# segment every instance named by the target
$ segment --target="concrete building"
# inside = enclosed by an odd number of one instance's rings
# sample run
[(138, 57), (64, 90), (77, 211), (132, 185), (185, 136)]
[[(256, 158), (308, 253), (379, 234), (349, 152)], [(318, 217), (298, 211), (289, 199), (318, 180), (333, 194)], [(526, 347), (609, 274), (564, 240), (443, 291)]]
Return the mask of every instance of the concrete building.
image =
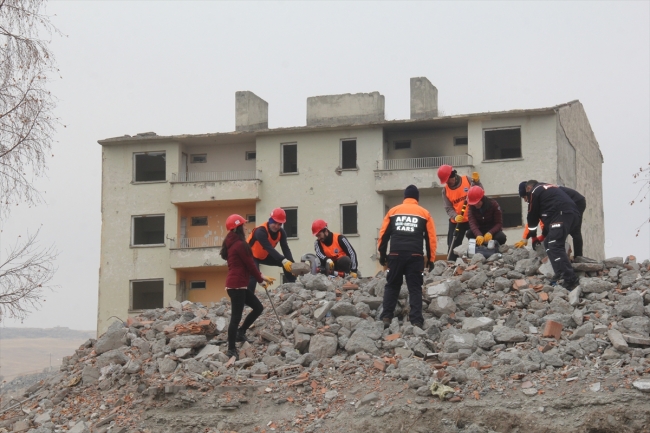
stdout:
[[(584, 219), (585, 256), (604, 259), (604, 229), (601, 180), (603, 158), (582, 105), (577, 101), (546, 108), (447, 116), (438, 116), (438, 90), (425, 78), (411, 78), (411, 119), (387, 121), (384, 116), (384, 97), (378, 93), (319, 96), (307, 99), (306, 126), (268, 129), (268, 104), (251, 92), (236, 93), (236, 123), (234, 132), (193, 135), (162, 136), (148, 133), (99, 140), (103, 150), (101, 259), (99, 285), (98, 332), (106, 330), (111, 316), (123, 318), (140, 310), (164, 306), (173, 299), (208, 303), (226, 297), (224, 284), (227, 268), (218, 253), (225, 234), (225, 219), (233, 212), (248, 217), (248, 230), (265, 221), (273, 208), (282, 206), (288, 213), (289, 244), (295, 259), (313, 251), (312, 220), (321, 218), (327, 221), (332, 231), (344, 233), (357, 251), (362, 275), (373, 275), (379, 267), (375, 244), (385, 211), (402, 201), (403, 190), (409, 183), (419, 186), (422, 205), (432, 213), (437, 227), (440, 255), (446, 252), (447, 218), (443, 208), (436, 168), (443, 164), (451, 164), (463, 175), (478, 170), (487, 195), (500, 201), (510, 244), (520, 239), (527, 209), (516, 193), (519, 181), (533, 179), (572, 187), (586, 196), (588, 204)], [(279, 268), (263, 268), (263, 273), (279, 277)]]

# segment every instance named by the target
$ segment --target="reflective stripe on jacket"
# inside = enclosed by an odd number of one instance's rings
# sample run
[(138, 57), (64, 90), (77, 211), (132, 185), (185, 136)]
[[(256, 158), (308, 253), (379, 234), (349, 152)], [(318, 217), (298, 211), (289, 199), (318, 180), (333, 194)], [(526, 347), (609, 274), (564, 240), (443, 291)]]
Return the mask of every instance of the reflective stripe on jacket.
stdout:
[(378, 249), (381, 257), (385, 255), (390, 240), (390, 253), (407, 253), (424, 255), (423, 248), (423, 242), (426, 249), (426, 257), (431, 261), (435, 260), (437, 241), (434, 221), (429, 212), (418, 204), (417, 200), (408, 197), (401, 204), (390, 209), (385, 217), (379, 234)]
[[(444, 191), (445, 195), (451, 203), (457, 215), (461, 215), (463, 206), (466, 201), (468, 192), (472, 184), (467, 176), (460, 176), (461, 181), (461, 185), (457, 188), (451, 189), (445, 184)], [(462, 222), (468, 222), (467, 212), (464, 213)], [(455, 220), (450, 218), (451, 222), (455, 222)]]

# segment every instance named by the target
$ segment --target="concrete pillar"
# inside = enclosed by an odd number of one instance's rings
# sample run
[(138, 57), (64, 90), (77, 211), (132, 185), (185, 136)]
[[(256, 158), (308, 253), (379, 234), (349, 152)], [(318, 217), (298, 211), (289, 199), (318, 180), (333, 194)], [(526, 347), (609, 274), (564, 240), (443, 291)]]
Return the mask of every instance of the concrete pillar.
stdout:
[(415, 77), (410, 79), (410, 119), (420, 119), (436, 117), (438, 116), (438, 89), (425, 77)]
[(251, 131), (255, 130), (268, 129), (268, 103), (250, 91), (236, 91), (236, 131)]
[(384, 109), (385, 101), (384, 96), (377, 92), (370, 93), (345, 94), (337, 95), (330, 95), (311, 97), (307, 98), (307, 126), (320, 125), (334, 126), (339, 125), (362, 124), (384, 121), (385, 119)]

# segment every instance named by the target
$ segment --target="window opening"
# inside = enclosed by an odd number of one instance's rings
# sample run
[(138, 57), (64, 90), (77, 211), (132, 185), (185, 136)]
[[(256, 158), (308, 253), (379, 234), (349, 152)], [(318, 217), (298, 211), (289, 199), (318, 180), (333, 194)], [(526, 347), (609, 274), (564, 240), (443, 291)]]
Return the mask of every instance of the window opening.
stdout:
[(297, 218), (298, 208), (283, 208), (285, 211), (287, 219), (283, 226), (288, 238), (298, 238), (298, 223)]
[(159, 215), (155, 216), (136, 216), (132, 217), (132, 246), (147, 245), (164, 245), (164, 215)]
[(208, 217), (206, 216), (198, 216), (196, 217), (192, 217), (191, 220), (191, 225), (194, 226), (207, 226), (208, 224)]
[(506, 129), (484, 130), (485, 156), (485, 160), (494, 160), (520, 158), (522, 157), (521, 146), (521, 128), (508, 128)]
[(166, 161), (165, 152), (149, 152), (145, 153), (134, 153), (134, 182), (141, 182), (166, 181)]
[(190, 290), (195, 290), (206, 289), (206, 281), (191, 281), (190, 284)]
[(454, 140), (454, 144), (455, 146), (462, 145), (468, 145), (468, 137), (455, 137)]
[(191, 163), (207, 163), (207, 154), (194, 154), (192, 155), (191, 156)]
[(256, 160), (256, 151), (246, 151), (245, 155), (245, 159), (248, 160)]
[(341, 169), (356, 169), (357, 165), (356, 140), (342, 140), (341, 145)]
[(297, 164), (297, 144), (282, 144), (282, 173), (298, 173)]
[(493, 199), (497, 201), (501, 207), (503, 219), (503, 229), (518, 227), (522, 226), (522, 206), (523, 200), (517, 195), (513, 196), (509, 196), (493, 197)]
[(342, 225), (342, 234), (358, 234), (357, 219), (357, 205), (356, 204), (352, 205), (341, 205)]
[(406, 149), (410, 149), (411, 147), (411, 140), (402, 140), (400, 141), (395, 141), (394, 144), (394, 148), (395, 150)]
[(157, 279), (155, 280), (147, 280), (131, 281), (131, 310), (139, 310), (163, 308), (164, 288), (164, 279)]

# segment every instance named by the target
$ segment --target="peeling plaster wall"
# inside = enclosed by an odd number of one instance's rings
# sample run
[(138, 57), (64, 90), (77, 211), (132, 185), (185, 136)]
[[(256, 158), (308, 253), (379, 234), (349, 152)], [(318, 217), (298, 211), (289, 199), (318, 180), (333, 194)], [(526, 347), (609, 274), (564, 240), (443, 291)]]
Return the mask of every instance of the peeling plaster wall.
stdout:
[[(391, 131), (385, 133), (386, 147), (386, 151), (384, 159), (398, 159), (428, 157), (435, 157), (467, 154), (468, 146), (464, 145), (454, 146), (453, 141), (455, 137), (466, 137), (468, 132), (466, 127), (418, 131)], [(394, 141), (411, 140), (411, 149), (394, 149)]]
[[(257, 203), (257, 224), (265, 222), (274, 207), (298, 207), (298, 238), (287, 241), (296, 261), (304, 254), (314, 252), (314, 237), (311, 232), (311, 223), (316, 219), (324, 219), (335, 233), (341, 230), (341, 214), (340, 205), (357, 203), (359, 236), (347, 236), (357, 253), (362, 274), (371, 276), (377, 268), (377, 262), (372, 259), (376, 251), (375, 240), (384, 215), (383, 197), (374, 191), (374, 169), (382, 154), (382, 128), (368, 128), (347, 130), (266, 136), (257, 137), (257, 167), (262, 173), (263, 200)], [(357, 138), (357, 170), (343, 171), (337, 174), (336, 170), (340, 165), (340, 139)], [(297, 143), (298, 174), (281, 175), (281, 143)], [(280, 276), (279, 268), (264, 267), (263, 272), (273, 276)]]
[[(247, 143), (245, 144), (226, 144), (193, 146), (184, 146), (182, 151), (188, 155), (188, 172), (209, 172), (234, 171), (255, 170), (255, 160), (245, 160), (246, 151), (255, 151), (255, 143)], [(191, 163), (191, 154), (207, 154), (207, 163)], [(176, 173), (181, 170), (175, 170)]]
[[(603, 158), (597, 141), (591, 127), (583, 106), (580, 102), (575, 102), (569, 105), (561, 107), (558, 111), (558, 125), (563, 131), (566, 139), (575, 149), (575, 189), (586, 197), (587, 206), (583, 218), (582, 231), (584, 243), (584, 254), (588, 257), (599, 260), (605, 259), (604, 242), (605, 238), (602, 184), (602, 170)], [(558, 173), (570, 172), (570, 167), (563, 166), (561, 162), (558, 166)]]
[[(227, 273), (227, 267), (221, 267), (219, 268), (214, 268), (210, 271), (193, 270), (179, 271), (179, 280), (185, 280), (187, 289), (188, 300), (192, 302), (200, 302), (207, 306), (212, 302), (218, 302), (223, 298), (228, 296), (225, 288), (225, 284)], [(206, 289), (199, 289), (191, 290), (189, 289), (191, 281), (206, 281)]]
[(169, 266), (169, 241), (165, 239), (165, 246), (155, 247), (131, 247), (131, 219), (132, 215), (165, 214), (165, 235), (171, 237), (175, 236), (177, 221), (176, 207), (170, 201), (170, 184), (166, 182), (139, 184), (133, 184), (133, 152), (166, 151), (166, 175), (169, 180), (174, 169), (178, 164), (180, 152), (178, 143), (167, 143), (102, 146), (102, 218), (97, 329), (98, 335), (102, 334), (114, 319), (109, 319), (112, 315), (126, 321), (130, 300), (130, 280), (164, 278), (164, 305), (176, 297), (176, 274)]

